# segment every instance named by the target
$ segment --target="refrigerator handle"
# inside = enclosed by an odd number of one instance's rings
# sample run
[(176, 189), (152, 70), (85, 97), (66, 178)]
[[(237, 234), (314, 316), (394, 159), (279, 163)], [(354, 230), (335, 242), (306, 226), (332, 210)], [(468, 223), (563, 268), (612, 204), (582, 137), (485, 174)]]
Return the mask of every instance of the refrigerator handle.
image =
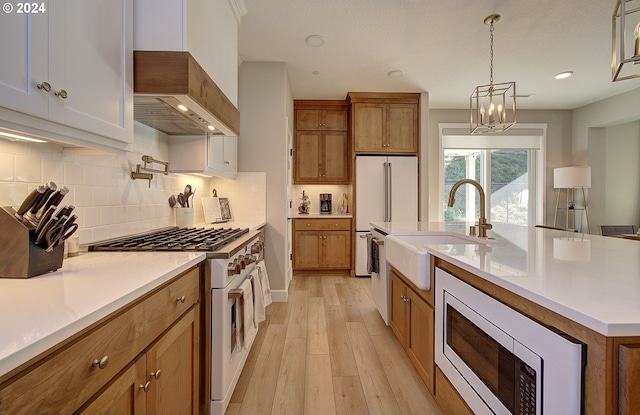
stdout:
[(392, 164), (390, 161), (388, 164), (388, 191), (387, 195), (388, 213), (388, 222), (392, 222), (392, 196), (393, 192), (392, 187)]
[(384, 170), (384, 214), (383, 221), (386, 222), (389, 220), (388, 208), (389, 206), (388, 201), (389, 203), (389, 191), (388, 184), (389, 186), (388, 176), (389, 172), (388, 171), (388, 166), (387, 162), (384, 162), (383, 166)]

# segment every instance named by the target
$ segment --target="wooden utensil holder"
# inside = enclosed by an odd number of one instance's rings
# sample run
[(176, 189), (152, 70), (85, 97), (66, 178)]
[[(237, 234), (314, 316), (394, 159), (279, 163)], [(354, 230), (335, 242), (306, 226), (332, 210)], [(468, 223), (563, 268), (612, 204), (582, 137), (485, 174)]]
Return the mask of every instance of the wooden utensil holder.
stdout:
[(64, 256), (64, 244), (60, 244), (49, 252), (34, 243), (36, 235), (32, 231), (33, 227), (15, 218), (15, 210), (11, 207), (0, 207), (0, 278), (28, 278), (56, 270), (62, 267)]

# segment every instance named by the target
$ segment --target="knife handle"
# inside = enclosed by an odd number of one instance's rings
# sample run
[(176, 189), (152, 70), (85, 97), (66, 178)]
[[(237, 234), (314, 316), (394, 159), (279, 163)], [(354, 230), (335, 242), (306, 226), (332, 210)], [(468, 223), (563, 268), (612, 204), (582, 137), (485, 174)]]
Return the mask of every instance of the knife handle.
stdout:
[(16, 212), (20, 219), (21, 219), (24, 214), (30, 209), (43, 193), (45, 193), (46, 189), (45, 185), (39, 185), (26, 197)]
[(44, 205), (53, 192), (57, 190), (57, 185), (53, 182), (49, 182), (44, 185), (46, 189), (44, 193), (39, 196), (38, 200), (34, 204), (30, 210), (31, 214), (36, 214)]
[(62, 186), (62, 187), (54, 192), (48, 199), (44, 205), (42, 210), (42, 214), (48, 210), (51, 205), (60, 206), (61, 203), (66, 194), (70, 191), (66, 186)]

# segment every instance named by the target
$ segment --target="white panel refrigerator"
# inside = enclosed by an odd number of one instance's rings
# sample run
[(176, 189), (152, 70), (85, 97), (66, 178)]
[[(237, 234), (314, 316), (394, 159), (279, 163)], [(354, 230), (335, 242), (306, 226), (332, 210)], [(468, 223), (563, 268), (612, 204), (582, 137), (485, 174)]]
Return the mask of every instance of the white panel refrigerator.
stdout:
[(366, 233), (370, 233), (370, 222), (390, 222), (394, 221), (413, 222), (418, 221), (418, 161), (416, 156), (357, 156), (355, 161), (356, 207), (356, 267), (355, 274), (361, 276), (370, 275), (367, 271)]

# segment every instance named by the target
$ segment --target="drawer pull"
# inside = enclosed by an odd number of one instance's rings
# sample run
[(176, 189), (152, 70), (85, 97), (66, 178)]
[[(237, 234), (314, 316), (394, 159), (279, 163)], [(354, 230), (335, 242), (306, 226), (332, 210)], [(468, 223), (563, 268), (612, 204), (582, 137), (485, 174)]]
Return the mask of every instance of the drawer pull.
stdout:
[(183, 296), (176, 298), (176, 302), (184, 303), (186, 299), (186, 298), (183, 294)]
[(108, 355), (103, 357), (100, 360), (96, 359), (92, 362), (92, 367), (96, 367), (97, 366), (101, 369), (102, 369), (106, 368), (109, 362), (109, 358)]
[(144, 392), (148, 392), (148, 391), (150, 387), (151, 383), (152, 382), (148, 381), (144, 384), (140, 384), (139, 387), (139, 389), (143, 390)]
[(161, 374), (161, 370), (159, 368), (157, 371), (149, 373), (151, 374), (149, 375), (153, 377), (153, 378), (157, 380), (159, 378)]

